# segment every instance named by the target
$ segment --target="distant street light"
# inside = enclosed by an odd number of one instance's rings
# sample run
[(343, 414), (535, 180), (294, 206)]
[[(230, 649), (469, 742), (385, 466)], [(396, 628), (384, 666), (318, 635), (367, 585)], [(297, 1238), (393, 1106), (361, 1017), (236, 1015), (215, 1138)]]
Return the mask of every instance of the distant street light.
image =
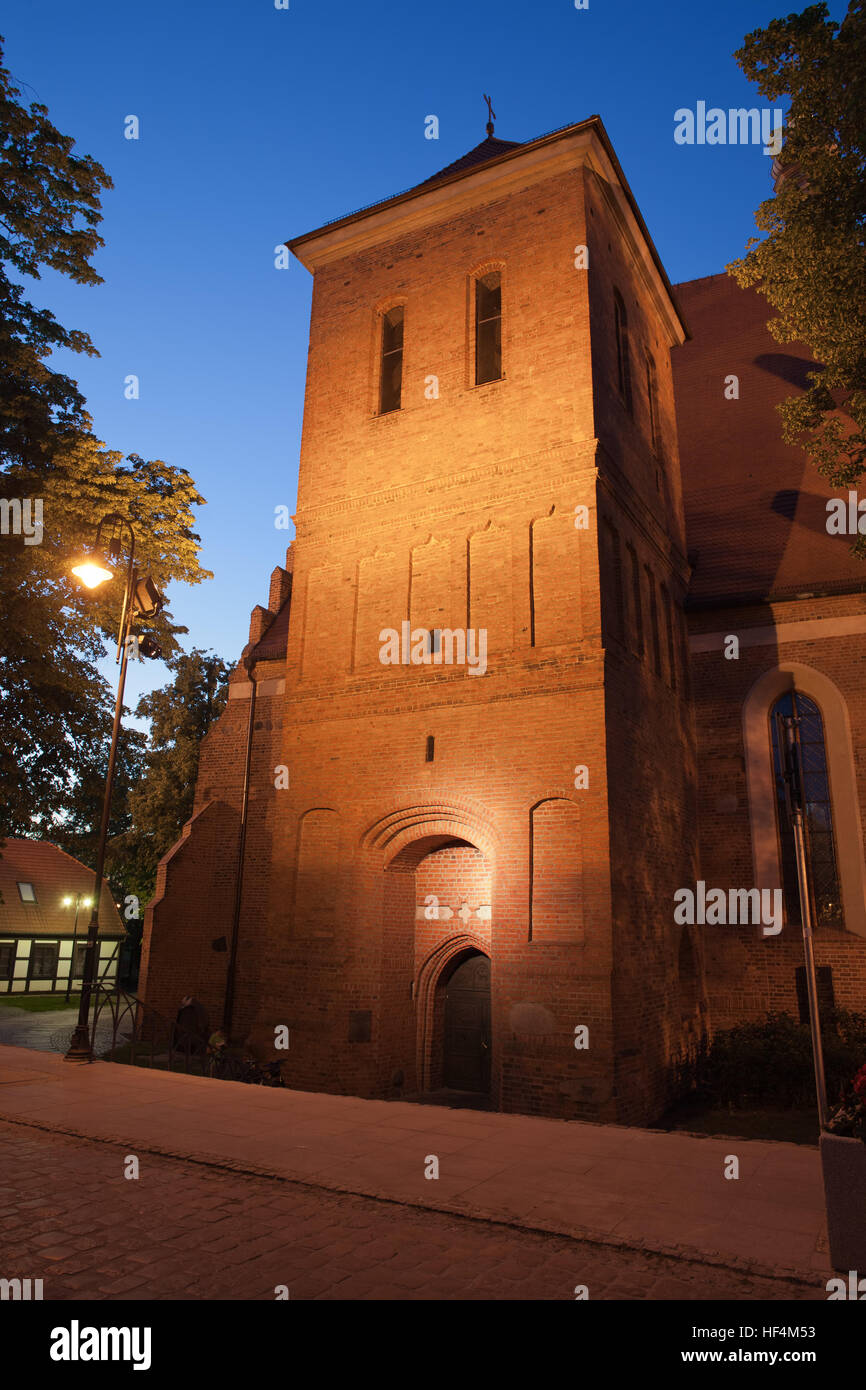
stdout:
[[(150, 577), (139, 578), (134, 562), (135, 534), (128, 520), (116, 512), (101, 518), (97, 529), (94, 553), (74, 565), (71, 572), (92, 590), (114, 578), (114, 569), (121, 561), (122, 536), (125, 529), (129, 539), (125, 586), (116, 660), (120, 668), (95, 868), (95, 891), (88, 931), (78, 1021), (65, 1060), (82, 1063), (93, 1061), (88, 1025), (90, 998), (95, 986), (98, 942), (98, 917), (110, 814), (112, 792), (132, 624), (136, 614), (153, 618), (166, 603)], [(160, 656), (160, 649), (151, 637), (136, 638), (139, 655)], [(102, 530), (110, 522), (112, 535), (105, 553), (101, 550)]]

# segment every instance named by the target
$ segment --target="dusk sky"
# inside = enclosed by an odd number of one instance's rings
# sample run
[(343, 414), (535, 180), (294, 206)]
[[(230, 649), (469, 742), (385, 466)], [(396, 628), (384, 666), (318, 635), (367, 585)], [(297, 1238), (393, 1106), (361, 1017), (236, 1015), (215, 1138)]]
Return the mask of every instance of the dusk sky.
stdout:
[[(417, 183), (468, 151), (485, 136), (484, 91), (493, 95), (497, 137), (523, 142), (596, 113), (601, 115), (672, 282), (720, 272), (754, 233), (753, 210), (770, 192), (770, 160), (759, 145), (686, 147), (674, 143), (674, 111), (680, 107), (765, 105), (731, 57), (745, 34), (793, 8), (782, 0), (735, 0), (703, 7), (597, 0), (578, 11), (571, 0), (489, 4), (444, 0), (435, 5), (293, 0), (285, 11), (269, 0), (147, 0), (147, 4), (8, 0), (3, 21), (7, 65), (26, 99), (44, 102), (56, 126), (106, 167), (116, 186), (103, 199), (105, 246), (95, 260), (104, 285), (78, 288), (51, 272), (28, 286), (28, 298), (52, 309), (63, 324), (88, 331), (102, 356), (55, 358), (82, 386), (100, 438), (110, 447), (186, 467), (208, 501), (198, 514), (204, 564), (216, 578), (196, 588), (174, 586), (170, 609), (190, 629), (186, 644), (209, 647), (235, 662), (246, 640), (251, 606), (267, 601), (268, 579), (293, 533), (274, 528), (274, 507), (295, 508), (312, 277), (294, 259), (287, 271), (273, 267), (276, 244)], [(131, 668), (126, 701), (167, 678), (164, 666)], [(133, 372), (140, 378), (140, 400), (124, 399), (124, 379)], [(124, 139), (124, 119), (132, 113), (141, 121), (138, 141)], [(425, 116), (439, 118), (439, 140), (425, 139)]]

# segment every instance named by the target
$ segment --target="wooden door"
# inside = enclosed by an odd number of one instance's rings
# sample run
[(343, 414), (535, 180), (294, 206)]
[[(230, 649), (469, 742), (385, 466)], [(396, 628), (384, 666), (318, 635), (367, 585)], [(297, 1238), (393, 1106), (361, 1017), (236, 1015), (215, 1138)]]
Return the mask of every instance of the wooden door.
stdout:
[(490, 959), (478, 952), (464, 960), (453, 973), (446, 987), (444, 1030), (444, 1083), (447, 1087), (467, 1091), (489, 1093), (490, 1085)]

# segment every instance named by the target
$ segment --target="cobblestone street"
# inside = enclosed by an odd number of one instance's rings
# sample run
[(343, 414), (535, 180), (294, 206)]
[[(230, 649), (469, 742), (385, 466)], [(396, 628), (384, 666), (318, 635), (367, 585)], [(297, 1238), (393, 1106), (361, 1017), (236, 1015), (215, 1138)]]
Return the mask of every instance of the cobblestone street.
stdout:
[(292, 1299), (502, 1299), (574, 1300), (576, 1285), (586, 1285), (590, 1299), (643, 1300), (825, 1300), (822, 1276), (816, 1273), (815, 1286), (751, 1277), (740, 1272), (440, 1214), (394, 1203), (333, 1193), (289, 1181), (249, 1176), (142, 1153), (139, 1179), (124, 1178), (125, 1148), (0, 1122), (0, 1277), (43, 1278), (45, 1299), (274, 1299), (277, 1285), (287, 1285)]

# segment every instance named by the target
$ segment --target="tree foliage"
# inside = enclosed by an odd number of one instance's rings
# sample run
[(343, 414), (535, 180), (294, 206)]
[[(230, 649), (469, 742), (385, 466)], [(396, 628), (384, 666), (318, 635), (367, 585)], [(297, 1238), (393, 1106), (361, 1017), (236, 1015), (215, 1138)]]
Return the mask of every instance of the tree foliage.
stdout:
[[(3, 520), (0, 556), (0, 835), (45, 835), (64, 842), (86, 844), (97, 790), (104, 775), (114, 696), (96, 667), (119, 623), (123, 589), (122, 576), (94, 591), (83, 591), (70, 573), (73, 562), (94, 538), (95, 522), (108, 511), (123, 514), (135, 528), (139, 568), (151, 572), (160, 590), (175, 579), (194, 584), (210, 575), (199, 567), (193, 509), (204, 502), (187, 470), (108, 449), (95, 437), (78, 385), (48, 364), (56, 349), (96, 353), (86, 333), (63, 327), (47, 309), (34, 307), (25, 296), (25, 283), (46, 266), (85, 286), (101, 283), (91, 261), (100, 246), (101, 193), (112, 181), (96, 160), (74, 154), (74, 140), (55, 130), (43, 105), (21, 103), (21, 94), (0, 60), (0, 504)], [(121, 741), (118, 790), (121, 800), (124, 776), (132, 780), (142, 750), (131, 731)], [(177, 651), (176, 628), (166, 612), (155, 622), (164, 652)], [(30, 504), (30, 529), (16, 525), (16, 512)], [(33, 523), (41, 507), (41, 536)]]
[(230, 666), (215, 654), (197, 649), (178, 655), (173, 662), (174, 678), (169, 684), (140, 698), (135, 715), (150, 720), (150, 734), (139, 779), (127, 799), (132, 827), (110, 842), (107, 871), (124, 892), (137, 894), (144, 903), (152, 897), (159, 860), (176, 841), (192, 812), (201, 741), (225, 707)]
[(866, 15), (863, 0), (853, 0), (841, 25), (829, 20), (826, 3), (816, 4), (749, 34), (734, 57), (768, 102), (790, 97), (784, 143), (779, 154), (775, 196), (762, 203), (756, 213), (756, 226), (768, 236), (750, 241), (747, 255), (727, 268), (741, 286), (756, 286), (778, 313), (767, 326), (779, 342), (803, 341), (821, 366), (809, 374), (810, 386), (803, 394), (780, 404), (785, 441), (802, 445), (821, 473), (839, 487), (853, 487), (866, 467), (866, 253)]
[(48, 463), (58, 445), (90, 427), (83, 397), (73, 380), (50, 369), (45, 360), (58, 347), (95, 355), (96, 351), (87, 333), (64, 328), (47, 309), (36, 308), (25, 299), (21, 277), (40, 279), (40, 267), (48, 267), (83, 285), (102, 283), (90, 260), (103, 242), (96, 229), (101, 218), (101, 190), (113, 187), (109, 175), (93, 158), (74, 155), (74, 141), (54, 128), (45, 106), (34, 102), (25, 107), (7, 69), (2, 64), (2, 42), (0, 38), (0, 358), (3, 368), (0, 384), (0, 459), (17, 465)]

